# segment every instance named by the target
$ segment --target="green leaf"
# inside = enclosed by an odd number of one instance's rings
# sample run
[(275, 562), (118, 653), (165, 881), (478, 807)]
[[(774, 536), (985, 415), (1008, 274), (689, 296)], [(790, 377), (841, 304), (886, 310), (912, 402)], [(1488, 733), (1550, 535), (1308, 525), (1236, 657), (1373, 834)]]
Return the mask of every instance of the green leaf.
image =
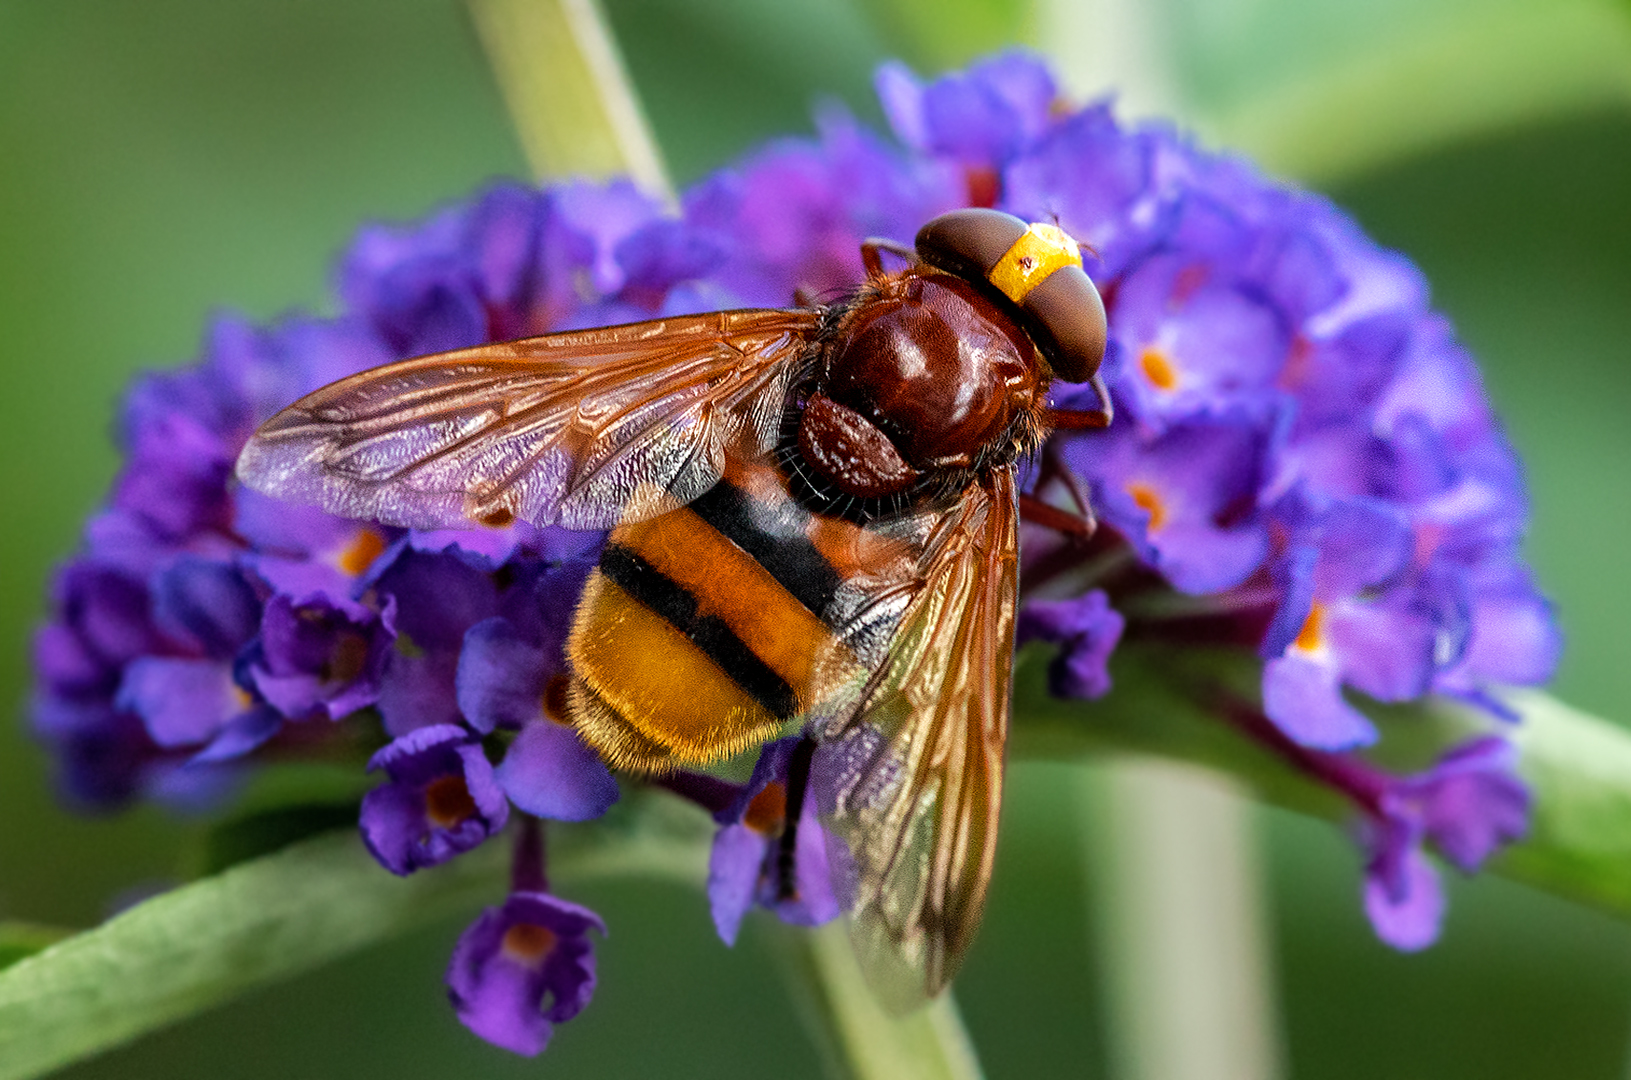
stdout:
[(1512, 734), (1522, 753), (1522, 769), (1535, 794), (1530, 836), (1497, 859), (1495, 870), (1550, 891), (1626, 916), (1631, 916), (1631, 736), (1625, 729), (1569, 707), (1539, 692), (1509, 694), (1508, 702), (1523, 714), (1523, 722)]
[[(1494, 730), (1512, 739), (1521, 752), (1520, 767), (1534, 798), (1530, 835), (1495, 858), (1488, 869), (1561, 896), (1631, 919), (1631, 731), (1569, 707), (1536, 691), (1511, 691), (1503, 697), (1523, 718), (1510, 727), (1473, 708), (1442, 699), (1368, 710), (1382, 729), (1385, 743), (1407, 758), (1386, 763), (1406, 769), (1424, 764), (1441, 749), (1476, 732)], [(1046, 693), (1046, 648), (1024, 649), (1016, 670), (1016, 721), (1012, 742), (1016, 754), (1057, 759), (1123, 751), (1162, 756), (1211, 767), (1240, 779), (1264, 800), (1317, 816), (1343, 821), (1354, 813), (1348, 804), (1208, 713), (1197, 687), (1224, 686), (1245, 697), (1254, 697), (1262, 663), (1245, 652), (1200, 653), (1124, 643), (1112, 660), (1113, 692), (1099, 702), (1066, 702)]]
[(1631, 19), (1608, 3), (1576, 2), (1504, 4), (1469, 15), (1446, 13), (1403, 20), (1396, 34), (1323, 64), (1308, 66), (1235, 101), (1200, 113), (1202, 131), (1221, 143), (1245, 149), (1271, 170), (1316, 182), (1329, 182), (1368, 171), (1454, 141), (1588, 109), (1631, 105)]
[(72, 934), (72, 930), (23, 921), (0, 921), (0, 969), (6, 968), (20, 960), (39, 952)]
[(289, 976), (442, 915), (503, 895), (503, 852), (492, 845), (433, 872), (399, 880), (384, 872), (364, 851), (354, 832), (315, 839), (142, 903), (97, 928), (60, 943), (0, 973), (0, 1079), (32, 1077), (214, 1005), (253, 986)]
[[(382, 869), (364, 850), (353, 829), (312, 839), (146, 901), (90, 931), (66, 939), (0, 971), (0, 1080), (37, 1076), (214, 1006), (255, 986), (275, 982), (455, 912), (501, 901), (507, 889), (508, 851), (496, 841), (435, 869), (398, 879)], [(608, 874), (646, 874), (701, 882), (711, 824), (706, 816), (670, 798), (635, 798), (605, 826), (576, 830), (555, 843), (551, 868), (556, 879), (569, 880)]]
[(202, 868), (205, 874), (217, 873), (257, 857), (274, 853), (296, 842), (353, 824), (358, 820), (359, 806), (354, 802), (279, 807), (237, 816), (210, 830), (205, 836), (202, 854)]

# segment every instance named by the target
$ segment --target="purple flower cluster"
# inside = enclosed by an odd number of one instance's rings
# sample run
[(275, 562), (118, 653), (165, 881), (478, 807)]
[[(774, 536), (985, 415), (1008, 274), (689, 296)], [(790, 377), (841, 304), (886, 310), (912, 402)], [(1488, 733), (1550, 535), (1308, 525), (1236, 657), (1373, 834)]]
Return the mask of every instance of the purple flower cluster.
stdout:
[[(1040, 498), (1090, 493), (1105, 526), (1086, 552), (1028, 533), (1020, 639), (1054, 643), (1053, 692), (1088, 699), (1110, 691), (1109, 660), (1122, 640), (1198, 641), (1259, 651), (1264, 663), (1261, 702), (1218, 702), (1218, 715), (1353, 800), (1368, 860), (1365, 905), (1383, 938), (1408, 949), (1433, 939), (1442, 903), (1424, 844), (1465, 870), (1524, 831), (1528, 798), (1497, 735), (1454, 749), (1420, 776), (1390, 776), (1355, 756), (1377, 733), (1355, 702), (1450, 694), (1505, 714), (1489, 687), (1544, 680), (1555, 662), (1559, 636), (1516, 551), (1526, 514), (1518, 464), (1484, 401), (1475, 367), (1427, 304), (1425, 283), (1406, 260), (1378, 248), (1327, 201), (1269, 183), (1241, 161), (1203, 153), (1164, 127), (1123, 128), (1106, 107), (1062, 108), (1049, 72), (1028, 57), (1008, 55), (926, 84), (896, 65), (879, 73), (882, 103), (904, 151), (834, 112), (820, 117), (818, 138), (774, 143), (692, 188), (674, 217), (624, 183), (529, 188), (504, 183), (411, 227), (365, 227), (340, 265), (337, 318), (291, 318), (268, 328), (219, 319), (196, 366), (140, 379), (127, 397), (119, 431), (126, 464), (76, 557), (55, 578), (50, 622), (36, 636), (35, 732), (55, 756), (62, 791), (77, 804), (108, 808), (141, 797), (202, 806), (222, 799), (251, 764), (291, 756), (352, 758), (383, 777), (361, 806), (362, 836), (381, 864), (398, 874), (438, 865), (504, 829), (597, 818), (619, 797), (617, 782), (561, 720), (564, 633), (601, 537), (527, 526), (459, 533), (387, 529), (274, 502), (231, 483), (232, 462), (257, 423), (318, 385), (395, 358), (545, 332), (728, 307), (787, 305), (800, 287), (817, 295), (858, 282), (863, 236), (909, 240), (926, 219), (960, 205), (994, 205), (1031, 220), (1053, 220), (1092, 248), (1087, 268), (1106, 298), (1113, 342), (1104, 369), (1118, 408), (1110, 431), (1056, 437), (1034, 479)], [(593, 992), (592, 913), (547, 894), (540, 865), (460, 940), (447, 979), (460, 1019), (490, 1042), (535, 1054)], [(718, 814), (709, 888), (716, 925), (727, 942), (755, 903), (802, 924), (837, 914), (820, 824), (807, 814), (784, 852), (789, 740), (767, 746), (748, 786), (670, 783)], [(781, 887), (776, 861), (792, 858), (796, 889)]]
[[(933, 160), (964, 170), (971, 197), (997, 177), (995, 205), (1030, 220), (1053, 220), (1095, 249), (1087, 268), (1105, 296), (1112, 339), (1104, 370), (1119, 412), (1107, 433), (1056, 437), (1049, 452), (1062, 467), (1037, 473), (1043, 489), (1085, 482), (1107, 534), (1089, 589), (1078, 597), (1032, 601), (1021, 615), (1020, 637), (1058, 643), (1051, 684), (1057, 695), (1095, 697), (1109, 690), (1108, 658), (1119, 640), (1148, 638), (1256, 648), (1263, 659), (1261, 713), (1288, 750), (1341, 753), (1369, 746), (1379, 735), (1354, 698), (1393, 703), (1441, 693), (1484, 705), (1502, 719), (1514, 719), (1488, 688), (1544, 681), (1556, 663), (1561, 638), (1518, 553), (1527, 511), (1519, 464), (1483, 396), (1475, 365), (1427, 303), (1427, 284), (1407, 260), (1379, 248), (1327, 200), (1266, 182), (1247, 162), (1204, 153), (1163, 127), (1123, 129), (1104, 106), (1059, 113), (1045, 72), (1025, 57), (1007, 56), (925, 86), (897, 67), (882, 76), (885, 109), (900, 137)], [(1402, 948), (1422, 947), (1436, 936), (1440, 898), (1423, 840), (1465, 870), (1525, 831), (1527, 801), (1507, 745), (1496, 737), (1453, 752), (1421, 778), (1389, 778), (1354, 759), (1320, 777), (1353, 781), (1345, 791), (1364, 814), (1369, 859), (1366, 906), (1381, 937)], [(1042, 538), (1028, 548), (1026, 589), (1041, 596), (1060, 567)], [(1150, 603), (1177, 593), (1186, 603)]]

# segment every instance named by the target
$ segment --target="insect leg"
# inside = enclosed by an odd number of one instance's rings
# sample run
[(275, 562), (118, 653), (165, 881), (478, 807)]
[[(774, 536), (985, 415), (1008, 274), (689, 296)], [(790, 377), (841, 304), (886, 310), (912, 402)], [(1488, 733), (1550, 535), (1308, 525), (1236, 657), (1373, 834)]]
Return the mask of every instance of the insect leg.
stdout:
[(1044, 445), (1033, 491), (1039, 491), (1057, 480), (1065, 489), (1076, 508), (1076, 514), (1053, 505), (1034, 495), (1022, 493), (1018, 499), (1021, 518), (1056, 530), (1074, 539), (1084, 541), (1092, 537), (1097, 527), (1090, 500), (1079, 479), (1065, 464), (1056, 443), (1049, 442)]
[(873, 237), (863, 240), (860, 247), (863, 264), (869, 278), (884, 276), (880, 254), (886, 251), (902, 258), (913, 266), (919, 261), (915, 249), (891, 240)]
[(1021, 519), (1053, 529), (1075, 540), (1086, 541), (1092, 537), (1096, 529), (1096, 520), (1091, 516), (1072, 513), (1028, 494), (1021, 493), (1019, 497), (1019, 510)]
[(779, 900), (787, 901), (797, 899), (796, 854), (797, 831), (807, 790), (816, 741), (806, 735), (794, 748), (790, 756), (788, 767), (785, 819), (779, 842), (777, 865), (777, 895)]
[(1094, 390), (1100, 403), (1098, 408), (1090, 410), (1046, 409), (1044, 413), (1044, 422), (1052, 427), (1064, 429), (1107, 428), (1113, 420), (1113, 405), (1107, 388), (1100, 373), (1095, 372), (1087, 382)]

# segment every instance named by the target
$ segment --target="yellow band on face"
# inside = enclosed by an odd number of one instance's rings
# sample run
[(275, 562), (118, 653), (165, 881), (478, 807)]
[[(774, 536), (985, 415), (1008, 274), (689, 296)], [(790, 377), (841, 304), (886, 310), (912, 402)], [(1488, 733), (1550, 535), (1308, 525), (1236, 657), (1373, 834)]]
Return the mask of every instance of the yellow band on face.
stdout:
[(998, 261), (987, 276), (990, 283), (1017, 304), (1022, 304), (1029, 292), (1062, 266), (1082, 266), (1079, 246), (1070, 236), (1057, 227), (1049, 224), (1031, 223), (1025, 232)]

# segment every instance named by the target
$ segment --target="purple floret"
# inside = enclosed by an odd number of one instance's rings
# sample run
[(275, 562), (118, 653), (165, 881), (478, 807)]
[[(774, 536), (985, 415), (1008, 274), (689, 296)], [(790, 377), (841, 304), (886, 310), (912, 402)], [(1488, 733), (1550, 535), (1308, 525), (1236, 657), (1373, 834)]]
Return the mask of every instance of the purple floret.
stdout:
[(761, 753), (750, 780), (730, 806), (715, 815), (720, 828), (715, 837), (709, 864), (708, 891), (714, 922), (722, 940), (734, 945), (745, 913), (757, 903), (788, 923), (805, 926), (825, 924), (840, 913), (828, 861), (826, 834), (820, 825), (813, 797), (804, 800), (794, 839), (791, 889), (783, 890), (782, 838), (787, 826), (789, 771), (799, 739), (791, 738), (769, 743)]
[(1111, 606), (1107, 594), (1100, 590), (1094, 590), (1072, 599), (1052, 601), (1033, 601), (1022, 611), (1016, 629), (1016, 645), (1036, 640), (1051, 641), (1059, 645), (1059, 651), (1049, 665), (1049, 689), (1054, 695), (1067, 698), (1096, 699), (1111, 691), (1108, 661), (1125, 628), (1125, 618)]
[(445, 978), (449, 994), (461, 1022), (484, 1040), (519, 1054), (534, 1056), (547, 1047), (554, 1025), (573, 1019), (591, 1000), (596, 984), (595, 960), (589, 931), (606, 932), (603, 922), (594, 912), (540, 891), (516, 891), (501, 906), (487, 909), (458, 941)]
[(1517, 754), (1509, 742), (1493, 737), (1471, 741), (1443, 755), (1428, 772), (1391, 781), (1381, 794), (1379, 819), (1366, 828), (1366, 842), (1370, 851), (1365, 888), (1366, 909), (1380, 937), (1401, 950), (1416, 950), (1434, 942), (1444, 905), (1437, 873), (1423, 853), (1423, 845), (1430, 842), (1449, 862), (1464, 872), (1474, 872), (1494, 851), (1522, 837), (1528, 829), (1529, 793), (1515, 771)]
[(385, 770), (389, 782), (368, 793), (361, 806), (361, 828), (365, 844), (383, 866), (400, 876), (435, 865), (476, 846), (505, 826), (510, 807), (478, 740), (466, 730), (453, 724), (421, 728), (397, 739), (375, 754), (369, 764), (370, 771)]
[(497, 782), (517, 808), (538, 817), (570, 821), (587, 821), (601, 816), (619, 797), (618, 785), (598, 755), (582, 741), (567, 722), (560, 641), (565, 627), (547, 626), (541, 638), (528, 638), (509, 619), (499, 616), (478, 623), (467, 632), (459, 660), (457, 683), (459, 705), (472, 725), (482, 730), (519, 729), (496, 773)]
[(339, 720), (379, 700), (386, 667), (393, 654), (395, 602), (388, 597), (378, 614), (366, 608), (339, 607), (318, 595), (299, 607), (280, 594), (267, 603), (261, 623), (259, 642), (248, 664), (248, 675), (259, 694), (287, 717), (300, 720), (316, 715)]

